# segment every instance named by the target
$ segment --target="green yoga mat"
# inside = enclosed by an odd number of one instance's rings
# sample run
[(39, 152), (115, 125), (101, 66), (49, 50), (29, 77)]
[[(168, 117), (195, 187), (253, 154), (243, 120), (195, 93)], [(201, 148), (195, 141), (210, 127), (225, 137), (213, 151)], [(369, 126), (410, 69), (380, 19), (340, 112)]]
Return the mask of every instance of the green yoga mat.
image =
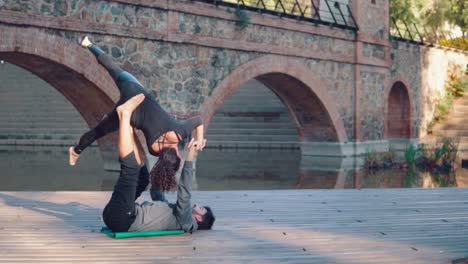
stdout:
[(184, 234), (184, 230), (160, 230), (148, 231), (128, 232), (112, 232), (109, 228), (105, 227), (102, 227), (101, 232), (113, 238), (126, 238), (137, 237), (154, 236), (175, 235), (180, 234)]

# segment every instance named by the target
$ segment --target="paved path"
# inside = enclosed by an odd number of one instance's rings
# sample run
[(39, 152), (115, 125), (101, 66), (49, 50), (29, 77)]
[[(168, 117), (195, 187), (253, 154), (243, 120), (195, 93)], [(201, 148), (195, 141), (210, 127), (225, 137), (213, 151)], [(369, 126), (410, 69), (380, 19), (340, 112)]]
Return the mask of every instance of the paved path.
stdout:
[(110, 196), (110, 192), (0, 192), (0, 263), (243, 263), (450, 263), (455, 260), (468, 257), (468, 188), (442, 188), (435, 189), (293, 190), (267, 191), (200, 191), (193, 194), (193, 201), (211, 205), (217, 217), (214, 230), (174, 236), (137, 238), (116, 240), (99, 233), (102, 223), (100, 217), (102, 209)]

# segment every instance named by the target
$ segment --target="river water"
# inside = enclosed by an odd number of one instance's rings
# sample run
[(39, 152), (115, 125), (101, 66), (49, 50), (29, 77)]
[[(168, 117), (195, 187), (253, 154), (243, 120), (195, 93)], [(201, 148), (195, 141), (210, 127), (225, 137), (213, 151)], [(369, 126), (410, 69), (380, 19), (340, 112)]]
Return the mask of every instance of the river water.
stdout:
[[(301, 157), (299, 150), (231, 149), (206, 149), (199, 153), (197, 160), (196, 176), (194, 183), (194, 190), (257, 190), (280, 189), (322, 189), (345, 188), (422, 188), (453, 187), (468, 187), (468, 170), (460, 168), (451, 173), (445, 175), (425, 173), (413, 173), (401, 170), (388, 170), (371, 173), (363, 170), (355, 169), (352, 161), (334, 158), (318, 157)], [(2, 147), (0, 151), (0, 159), (1, 177), (0, 191), (63, 191), (67, 190), (88, 191), (111, 191), (119, 173), (104, 170), (103, 161), (96, 146), (89, 148), (83, 153), (76, 167), (70, 167), (67, 162), (68, 156), (67, 147)]]

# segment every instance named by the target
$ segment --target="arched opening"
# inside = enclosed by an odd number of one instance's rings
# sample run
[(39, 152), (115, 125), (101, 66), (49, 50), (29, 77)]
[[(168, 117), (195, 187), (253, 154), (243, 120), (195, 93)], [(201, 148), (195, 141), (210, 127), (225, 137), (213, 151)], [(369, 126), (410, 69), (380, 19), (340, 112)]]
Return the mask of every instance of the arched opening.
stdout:
[[(64, 103), (69, 105), (66, 111), (74, 110), (76, 115), (81, 117), (82, 132), (95, 125), (101, 120), (102, 116), (111, 110), (119, 95), (118, 91), (112, 79), (103, 68), (96, 63), (93, 55), (78, 46), (76, 42), (67, 40), (59, 36), (50, 35), (33, 28), (19, 28), (7, 26), (0, 26), (0, 34), (5, 41), (0, 47), (0, 60), (4, 62), (2, 66), (8, 66), (24, 72), (15, 76), (11, 82), (18, 82), (27, 76), (35, 78), (24, 91), (28, 93), (25, 98), (47, 104), (47, 98), (32, 95), (39, 87), (35, 84), (40, 83), (46, 85), (50, 88), (48, 92), (52, 91), (63, 96)], [(115, 134), (102, 138), (98, 143), (99, 149), (94, 150), (101, 159), (100, 170), (95, 172), (101, 175), (106, 174), (102, 169), (114, 169), (117, 158), (116, 145), (116, 132)], [(64, 182), (71, 173), (66, 168), (68, 159), (66, 146), (62, 146), (64, 152), (60, 155), (52, 155), (48, 149), (42, 155), (56, 161), (62, 169), (57, 169), (57, 175), (61, 176)], [(23, 164), (31, 163), (35, 167), (30, 167), (25, 174), (29, 177), (34, 177), (32, 171), (51, 171), (44, 162), (37, 162), (25, 159)], [(29, 148), (36, 150), (40, 144), (47, 144), (46, 140), (54, 139), (54, 135), (50, 134), (50, 126), (41, 143), (37, 135), (31, 137)], [(43, 190), (61, 190), (54, 182), (46, 177), (37, 177), (38, 180), (52, 183)], [(56, 133), (63, 129), (63, 134), (58, 136), (58, 140), (67, 140), (76, 135), (68, 135), (67, 127), (54, 129)], [(34, 115), (37, 123), (43, 122), (45, 112), (36, 111)], [(16, 149), (29, 147), (24, 144), (13, 140), (11, 145)], [(18, 95), (10, 94), (1, 98), (7, 100), (11, 97)], [(27, 178), (27, 182), (34, 183), (36, 179)], [(10, 136), (13, 137), (18, 128), (14, 128)], [(83, 189), (78, 184), (71, 189)], [(87, 157), (83, 156), (83, 165), (85, 166)], [(2, 77), (2, 86), (8, 84)], [(61, 116), (59, 112), (55, 112), (50, 115)], [(32, 184), (30, 187), (40, 186)], [(88, 158), (92, 157), (92, 153)]]
[(257, 80), (252, 79), (242, 84), (231, 96), (225, 100), (223, 105), (217, 110), (213, 118), (207, 131), (208, 146), (225, 147), (268, 148), (282, 148), (284, 149), (299, 148), (299, 139), (295, 123), (292, 119), (287, 108), (274, 92)]
[(387, 138), (411, 138), (411, 125), (410, 102), (408, 92), (406, 86), (401, 82), (397, 82), (393, 84), (388, 97), (387, 118)]
[[(265, 56), (242, 65), (224, 79), (202, 106), (201, 112), (207, 122), (207, 144), (216, 149), (207, 149), (200, 153), (197, 159), (197, 189), (208, 190), (219, 188), (232, 189), (284, 189), (303, 188), (297, 184), (301, 169), (301, 142), (346, 142), (346, 133), (333, 102), (328, 96), (326, 85), (307, 68), (293, 60), (269, 56)], [(303, 186), (310, 186), (302, 180)]]
[(2, 147), (0, 154), (0, 167), (4, 170), (0, 178), (3, 183), (0, 191), (16, 191), (20, 190), (35, 191), (44, 191), (87, 190), (91, 191), (102, 190), (111, 190), (115, 174), (103, 170), (103, 161), (99, 149), (93, 146), (88, 149), (76, 167), (71, 167), (67, 165), (68, 158), (67, 147), (74, 144), (81, 134), (89, 128), (80, 114), (67, 99), (48, 83), (30, 72), (18, 66), (2, 61), (0, 65), (0, 94), (3, 94), (0, 98), (0, 143)]
[(314, 89), (321, 89), (320, 84), (307, 84), (292, 75), (281, 73), (266, 73), (255, 78), (272, 90), (278, 96), (288, 109), (296, 125), (299, 137), (302, 141), (317, 142), (340, 142), (339, 135), (331, 116), (329, 109), (335, 107), (330, 104), (325, 105), (322, 98), (321, 99)]
[(232, 94), (225, 100), (223, 105), (218, 109), (213, 117), (206, 135), (208, 148), (199, 154), (197, 161), (198, 186), (202, 189), (281, 189), (286, 188), (291, 189), (295, 188), (295, 180), (293, 176), (298, 174), (301, 157), (298, 132), (295, 123), (291, 117), (287, 108), (275, 93), (259, 81), (252, 79), (244, 83)]
[(219, 84), (212, 94), (203, 104), (200, 111), (206, 121), (209, 131), (211, 122), (216, 113), (223, 105), (225, 101), (245, 83), (250, 80), (254, 79), (260, 82), (271, 90), (282, 102), (288, 110), (292, 119), (295, 124), (300, 141), (315, 142), (337, 142), (342, 143), (348, 141), (343, 122), (340, 117), (337, 110), (336, 105), (328, 93), (326, 84), (318, 77), (311, 73), (309, 69), (293, 60), (271, 56), (265, 56), (242, 65), (236, 69)]

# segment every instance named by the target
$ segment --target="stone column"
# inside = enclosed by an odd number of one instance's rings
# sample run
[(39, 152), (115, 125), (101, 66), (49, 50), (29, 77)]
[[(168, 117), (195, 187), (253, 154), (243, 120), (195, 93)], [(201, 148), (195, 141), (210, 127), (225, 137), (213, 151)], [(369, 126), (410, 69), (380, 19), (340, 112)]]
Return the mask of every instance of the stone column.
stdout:
[[(359, 30), (356, 35), (355, 58), (355, 82), (354, 137), (355, 142), (383, 140), (384, 128), (382, 124), (385, 120), (384, 109), (378, 105), (372, 106), (362, 101), (364, 97), (375, 97), (379, 96), (378, 92), (389, 85), (390, 75), (390, 43), (388, 38), (389, 28), (389, 5), (388, 1), (378, 0), (371, 0), (367, 1), (357, 0), (349, 0), (350, 9), (359, 28)], [(380, 94), (381, 100), (380, 105), (383, 106), (385, 102), (382, 94)]]

